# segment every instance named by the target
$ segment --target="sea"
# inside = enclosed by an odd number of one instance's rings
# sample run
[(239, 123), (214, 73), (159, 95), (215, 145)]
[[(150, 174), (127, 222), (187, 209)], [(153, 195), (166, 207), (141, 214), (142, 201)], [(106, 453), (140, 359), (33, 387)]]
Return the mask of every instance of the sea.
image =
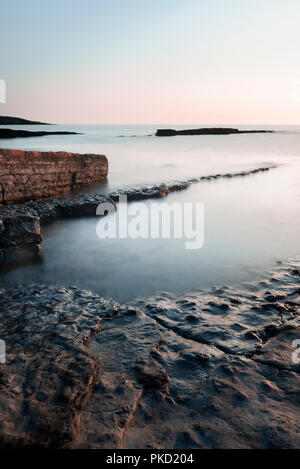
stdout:
[(62, 135), (1, 140), (0, 147), (13, 149), (105, 154), (110, 162), (107, 181), (85, 187), (64, 196), (69, 197), (96, 192), (107, 193), (111, 191), (181, 181), (216, 174), (232, 174), (268, 166), (277, 166), (267, 171), (238, 177), (210, 179), (191, 184), (186, 190), (171, 193), (164, 199), (140, 201), (148, 207), (153, 203), (204, 204), (204, 243), (200, 249), (186, 249), (184, 239), (145, 238), (99, 239), (96, 230), (99, 216), (67, 220), (59, 220), (43, 228), (42, 256), (41, 261), (13, 268), (0, 274), (0, 282), (3, 287), (13, 287), (19, 284), (40, 283), (48, 285), (76, 286), (125, 303), (133, 302), (138, 298), (152, 297), (166, 291), (176, 295), (191, 291), (202, 291), (212, 286), (233, 285), (260, 279), (278, 263), (290, 259), (300, 259), (300, 126), (242, 126), (237, 124), (229, 127), (252, 130), (257, 129), (274, 130), (274, 133), (156, 137), (154, 132), (159, 128), (173, 128), (178, 129), (204, 127), (204, 125), (65, 125), (45, 126), (8, 126), (14, 129), (80, 132), (80, 135)]

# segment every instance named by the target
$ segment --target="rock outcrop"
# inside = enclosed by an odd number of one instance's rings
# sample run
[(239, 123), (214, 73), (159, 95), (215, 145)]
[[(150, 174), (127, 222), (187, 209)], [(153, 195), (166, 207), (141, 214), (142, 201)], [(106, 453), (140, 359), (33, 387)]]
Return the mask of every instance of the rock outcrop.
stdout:
[(45, 123), (37, 121), (32, 121), (30, 120), (17, 117), (9, 116), (0, 116), (0, 125), (50, 125), (49, 123)]
[(108, 173), (108, 163), (107, 159), (104, 155), (88, 154), (80, 154), (61, 152), (48, 152), (28, 151), (0, 149), (0, 203), (11, 203), (37, 199), (54, 196), (59, 193), (69, 191), (74, 188), (83, 185), (97, 182), (106, 178)]
[(35, 210), (22, 207), (7, 210), (3, 209), (0, 219), (0, 267), (7, 265), (26, 261), (40, 255), (40, 244), (42, 241), (40, 218)]
[(299, 402), (300, 364), (293, 362), (293, 341), (300, 338), (300, 271), (296, 264), (281, 265), (263, 282), (247, 284), (239, 288), (223, 287), (204, 292), (195, 292), (180, 298), (164, 292), (158, 298), (138, 301), (132, 306), (124, 306), (77, 288), (48, 287), (40, 285), (26, 286), (0, 292), (0, 338), (6, 342), (6, 363), (0, 364), (0, 447), (5, 448), (163, 448), (300, 448)]
[(0, 128), (0, 139), (18, 138), (35, 137), (39, 137), (49, 135), (78, 135), (80, 134), (76, 132), (60, 131), (49, 131), (51, 132), (45, 131), (34, 131), (18, 130), (2, 128), (1, 130)]
[(68, 218), (76, 218), (82, 216), (95, 216), (97, 207), (101, 203), (109, 202), (115, 204), (113, 200), (106, 196), (99, 194), (92, 196), (86, 195), (73, 199), (58, 200), (54, 199), (42, 200), (21, 204), (5, 206), (0, 209), (0, 266), (8, 266), (19, 263), (30, 261), (35, 258), (39, 258), (41, 252), (40, 245), (42, 241), (41, 226), (59, 219)]
[(186, 129), (182, 130), (166, 129), (158, 129), (156, 132), (156, 136), (166, 136), (187, 135), (227, 135), (231, 134), (260, 133), (271, 133), (275, 131), (269, 130), (241, 130), (234, 128), (201, 128), (199, 129)]

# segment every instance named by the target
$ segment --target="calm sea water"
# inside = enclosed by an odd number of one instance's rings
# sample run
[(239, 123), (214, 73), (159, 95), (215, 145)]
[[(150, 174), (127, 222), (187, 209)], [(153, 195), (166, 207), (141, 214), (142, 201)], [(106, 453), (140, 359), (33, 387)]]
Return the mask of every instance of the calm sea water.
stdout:
[[(21, 283), (42, 282), (49, 284), (74, 285), (95, 291), (106, 297), (112, 297), (119, 301), (131, 301), (138, 297), (153, 296), (163, 290), (177, 293), (222, 284), (229, 284), (261, 278), (277, 261), (300, 256), (299, 236), (300, 232), (300, 127), (258, 126), (254, 127), (278, 130), (273, 134), (250, 134), (222, 136), (183, 136), (160, 138), (153, 136), (156, 129), (162, 126), (39, 126), (35, 129), (83, 131), (83, 135), (58, 136), (24, 139), (2, 140), (0, 147), (47, 151), (65, 151), (106, 154), (109, 160), (109, 177), (107, 182), (81, 189), (82, 193), (100, 191), (105, 192), (113, 189), (184, 180), (190, 177), (247, 170), (270, 164), (279, 164), (276, 169), (242, 178), (220, 179), (194, 184), (187, 190), (169, 195), (165, 200), (169, 202), (203, 202), (205, 206), (205, 243), (201, 250), (186, 250), (183, 240), (130, 240), (99, 240), (96, 235), (97, 217), (75, 220), (59, 221), (43, 229), (43, 262), (14, 269), (0, 277), (1, 283), (6, 286)], [(163, 126), (174, 128), (188, 128), (192, 126)], [(15, 128), (33, 129), (29, 125)]]

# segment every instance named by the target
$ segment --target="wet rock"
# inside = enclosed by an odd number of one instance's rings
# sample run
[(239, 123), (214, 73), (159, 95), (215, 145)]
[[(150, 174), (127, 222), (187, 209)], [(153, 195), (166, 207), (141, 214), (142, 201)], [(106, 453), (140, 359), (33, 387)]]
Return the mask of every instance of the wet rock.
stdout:
[(2, 253), (0, 260), (0, 265), (13, 262), (18, 258), (26, 256), (28, 254), (30, 258), (40, 253), (40, 244), (42, 240), (40, 220), (37, 212), (33, 210), (28, 210), (22, 207), (17, 208), (3, 209), (0, 214), (1, 219), (0, 228), (0, 249)]
[(16, 205), (5, 206), (0, 209), (0, 248), (3, 252), (2, 265), (7, 266), (15, 262), (20, 262), (23, 257), (28, 253), (30, 254), (29, 259), (32, 258), (31, 254), (41, 254), (40, 244), (43, 239), (41, 233), (41, 226), (62, 218), (74, 218), (84, 216), (95, 216), (98, 204), (110, 202), (114, 206), (116, 205), (111, 198), (97, 194), (93, 196), (81, 196), (76, 199), (69, 199), (63, 200), (50, 199)]
[(169, 377), (164, 369), (159, 365), (153, 361), (153, 362), (149, 364), (139, 360), (135, 367), (136, 374), (138, 382), (143, 385), (144, 389), (152, 389), (165, 390), (169, 381)]
[(296, 269), (292, 269), (291, 272), (292, 274), (296, 276), (300, 276), (300, 270)]
[[(300, 352), (299, 355), (299, 363), (296, 363), (297, 357), (293, 345), (294, 341), (299, 341), (297, 342), (300, 346), (300, 317), (297, 323), (293, 321), (273, 332), (274, 336), (269, 339), (262, 347), (258, 349), (257, 353), (252, 356), (253, 359), (260, 363), (267, 364), (278, 369), (294, 371), (300, 372)], [(295, 360), (293, 362), (293, 356), (295, 356)]]
[[(214, 346), (227, 353), (249, 356), (271, 337), (275, 336), (282, 326), (298, 317), (300, 306), (300, 297), (297, 286), (299, 282), (297, 277), (285, 267), (279, 267), (276, 274), (278, 281), (276, 291), (272, 291), (272, 275), (261, 287), (258, 282), (238, 288), (212, 288), (210, 292), (206, 292), (201, 294), (191, 293), (175, 299), (156, 300), (152, 298), (144, 301), (147, 314), (155, 319), (162, 327), (174, 331), (183, 338)], [(256, 296), (251, 293), (253, 289), (258, 293)], [(192, 307), (191, 316), (186, 314)], [(268, 301), (271, 294), (272, 302)], [(263, 291), (267, 288), (267, 292)]]
[(100, 319), (72, 302), (72, 293), (64, 289), (35, 286), (26, 290), (16, 289), (10, 292), (2, 292), (0, 303), (0, 338), (6, 342), (6, 363), (0, 365), (0, 390), (1, 394), (0, 411), (1, 415), (0, 432), (0, 446), (6, 448), (31, 447), (67, 447), (76, 437), (79, 430), (79, 418), (82, 407), (91, 393), (98, 365), (86, 349), (86, 345), (91, 335), (97, 332)]

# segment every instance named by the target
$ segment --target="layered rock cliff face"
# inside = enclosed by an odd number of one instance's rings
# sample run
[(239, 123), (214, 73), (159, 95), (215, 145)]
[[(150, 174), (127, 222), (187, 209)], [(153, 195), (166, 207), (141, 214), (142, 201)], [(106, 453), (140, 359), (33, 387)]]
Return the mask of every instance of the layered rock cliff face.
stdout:
[(100, 181), (107, 177), (108, 169), (108, 163), (107, 159), (104, 155), (88, 154), (78, 154), (63, 152), (47, 152), (27, 151), (0, 149), (0, 203), (11, 203), (54, 196), (59, 193), (69, 191), (79, 186)]

